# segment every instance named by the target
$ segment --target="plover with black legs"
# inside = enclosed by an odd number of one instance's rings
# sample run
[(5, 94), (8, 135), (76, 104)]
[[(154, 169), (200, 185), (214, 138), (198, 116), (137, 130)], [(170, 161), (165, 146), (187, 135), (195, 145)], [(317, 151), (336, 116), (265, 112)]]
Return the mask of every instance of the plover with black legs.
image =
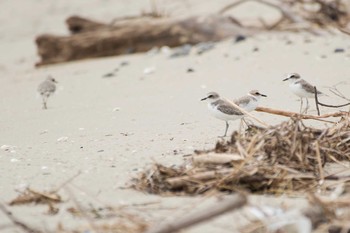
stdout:
[[(296, 73), (291, 73), (287, 75), (287, 77), (282, 81), (288, 81), (290, 82), (289, 86), (291, 91), (300, 98), (301, 102), (300, 109), (300, 113), (302, 112), (303, 98), (306, 98), (307, 105), (305, 111), (306, 113), (309, 107), (308, 98), (315, 98), (315, 93), (314, 86), (309, 83), (303, 79), (302, 79), (300, 75)], [(324, 95), (321, 91), (317, 91), (317, 95), (320, 96)]]
[(41, 96), (43, 101), (43, 109), (47, 109), (47, 103), (48, 97), (54, 93), (56, 89), (56, 87), (55, 83), (57, 83), (57, 82), (53, 77), (49, 76), (49, 77), (39, 85), (38, 89), (37, 89)]
[(202, 98), (201, 101), (207, 100), (208, 104), (208, 108), (213, 116), (217, 118), (225, 121), (226, 125), (225, 132), (223, 136), (221, 137), (226, 137), (229, 126), (229, 121), (240, 119), (245, 115), (228, 101), (220, 97), (218, 93), (214, 92), (209, 92), (206, 97)]

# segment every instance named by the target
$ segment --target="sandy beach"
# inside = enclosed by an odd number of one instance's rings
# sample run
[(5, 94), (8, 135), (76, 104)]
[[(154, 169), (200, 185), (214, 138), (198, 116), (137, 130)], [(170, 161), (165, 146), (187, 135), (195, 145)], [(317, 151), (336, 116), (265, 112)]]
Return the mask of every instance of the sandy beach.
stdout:
[[(250, 89), (257, 89), (268, 96), (261, 101), (261, 106), (298, 112), (300, 101), (288, 89), (288, 84), (281, 81), (287, 73), (297, 72), (330, 96), (322, 98), (323, 102), (339, 105), (345, 101), (333, 95), (326, 88), (342, 82), (337, 88), (346, 95), (350, 92), (349, 70), (350, 58), (349, 36), (340, 34), (317, 36), (306, 33), (262, 33), (235, 44), (233, 38), (215, 44), (215, 48), (201, 55), (196, 54), (194, 48), (189, 56), (170, 58), (165, 52), (137, 54), (79, 61), (39, 68), (33, 66), (38, 60), (34, 40), (36, 35), (43, 33), (68, 34), (63, 21), (69, 16), (77, 14), (106, 22), (117, 16), (136, 15), (149, 8), (149, 2), (109, 1), (45, 1), (31, 0), (26, 2), (5, 0), (0, 3), (0, 24), (5, 25), (0, 32), (0, 110), (0, 146), (7, 145), (6, 149), (0, 150), (0, 202), (6, 204), (18, 195), (18, 190), (22, 190), (28, 186), (38, 190), (48, 190), (56, 188), (76, 174), (81, 173), (72, 183), (70, 189), (59, 191), (65, 202), (59, 205), (60, 212), (53, 216), (45, 214), (47, 207), (42, 205), (7, 206), (13, 215), (32, 226), (47, 232), (54, 232), (60, 222), (66, 229), (87, 226), (86, 219), (73, 217), (65, 210), (74, 205), (74, 198), (83, 206), (123, 206), (128, 211), (143, 218), (150, 223), (160, 222), (179, 216), (197, 206), (201, 207), (216, 200), (216, 197), (162, 197), (139, 192), (129, 188), (130, 180), (141, 171), (156, 162), (166, 165), (180, 164), (193, 150), (211, 149), (224, 131), (225, 123), (210, 116), (205, 103), (198, 101), (209, 92), (215, 91), (230, 99), (245, 95)], [(230, 2), (226, 0), (204, 3), (200, 1), (159, 1), (159, 6), (175, 15), (208, 14)], [(203, 232), (235, 232), (245, 221), (241, 215), (232, 213), (185, 231), (190, 233)], [(266, 196), (252, 196), (250, 202), (255, 204), (292, 207), (303, 207), (307, 201), (302, 197), (282, 196), (278, 197)], [(56, 94), (49, 98), (47, 110), (41, 110), (41, 100), (35, 89), (50, 74), (58, 81)], [(0, 232), (22, 232), (19, 228), (8, 226), (12, 222), (0, 212)], [(254, 112), (254, 116), (270, 124), (276, 124), (287, 118)], [(230, 124), (229, 133), (239, 128), (239, 120)], [(344, 49), (344, 53), (333, 53), (336, 48)], [(103, 77), (110, 72), (116, 73), (113, 77)], [(321, 109), (324, 114), (332, 109)], [(190, 67), (195, 72), (186, 72)], [(322, 126), (326, 123), (317, 123), (316, 126)], [(311, 113), (315, 113), (315, 108), (311, 108)], [(231, 225), (234, 218), (237, 224)]]

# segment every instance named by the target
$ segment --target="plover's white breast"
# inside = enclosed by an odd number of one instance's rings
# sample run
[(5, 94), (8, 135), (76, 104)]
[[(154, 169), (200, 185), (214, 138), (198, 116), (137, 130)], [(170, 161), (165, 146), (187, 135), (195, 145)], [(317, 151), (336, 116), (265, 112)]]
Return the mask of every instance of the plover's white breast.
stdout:
[(314, 97), (314, 93), (306, 91), (301, 84), (301, 83), (296, 82), (298, 83), (291, 83), (289, 86), (292, 92), (296, 95), (301, 98), (312, 98)]

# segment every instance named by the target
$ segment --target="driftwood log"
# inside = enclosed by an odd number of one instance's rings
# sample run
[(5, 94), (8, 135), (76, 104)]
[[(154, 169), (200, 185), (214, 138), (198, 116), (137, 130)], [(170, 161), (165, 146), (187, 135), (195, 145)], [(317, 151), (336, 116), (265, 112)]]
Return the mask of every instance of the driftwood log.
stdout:
[(89, 20), (79, 17), (72, 17), (66, 20), (68, 27), (72, 34), (71, 36), (40, 35), (36, 38), (36, 42), (38, 49), (38, 53), (41, 58), (40, 62), (35, 65), (39, 66), (89, 58), (109, 56), (147, 51), (155, 47), (167, 46), (174, 47), (186, 44), (196, 44), (201, 42), (214, 41), (218, 41), (229, 37), (247, 33), (246, 29), (239, 27), (229, 16), (210, 15), (209, 16), (193, 17), (182, 19), (158, 18), (129, 18), (116, 20), (111, 24), (105, 24)]

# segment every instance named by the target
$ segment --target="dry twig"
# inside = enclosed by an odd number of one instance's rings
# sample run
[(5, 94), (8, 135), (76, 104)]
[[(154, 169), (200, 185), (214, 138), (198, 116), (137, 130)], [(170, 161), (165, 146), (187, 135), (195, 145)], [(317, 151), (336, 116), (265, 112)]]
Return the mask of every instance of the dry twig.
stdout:
[(35, 229), (22, 222), (15, 217), (14, 217), (10, 211), (8, 211), (4, 205), (0, 203), (0, 211), (4, 213), (11, 221), (14, 225), (19, 227), (24, 231), (28, 233), (41, 233), (41, 231)]

